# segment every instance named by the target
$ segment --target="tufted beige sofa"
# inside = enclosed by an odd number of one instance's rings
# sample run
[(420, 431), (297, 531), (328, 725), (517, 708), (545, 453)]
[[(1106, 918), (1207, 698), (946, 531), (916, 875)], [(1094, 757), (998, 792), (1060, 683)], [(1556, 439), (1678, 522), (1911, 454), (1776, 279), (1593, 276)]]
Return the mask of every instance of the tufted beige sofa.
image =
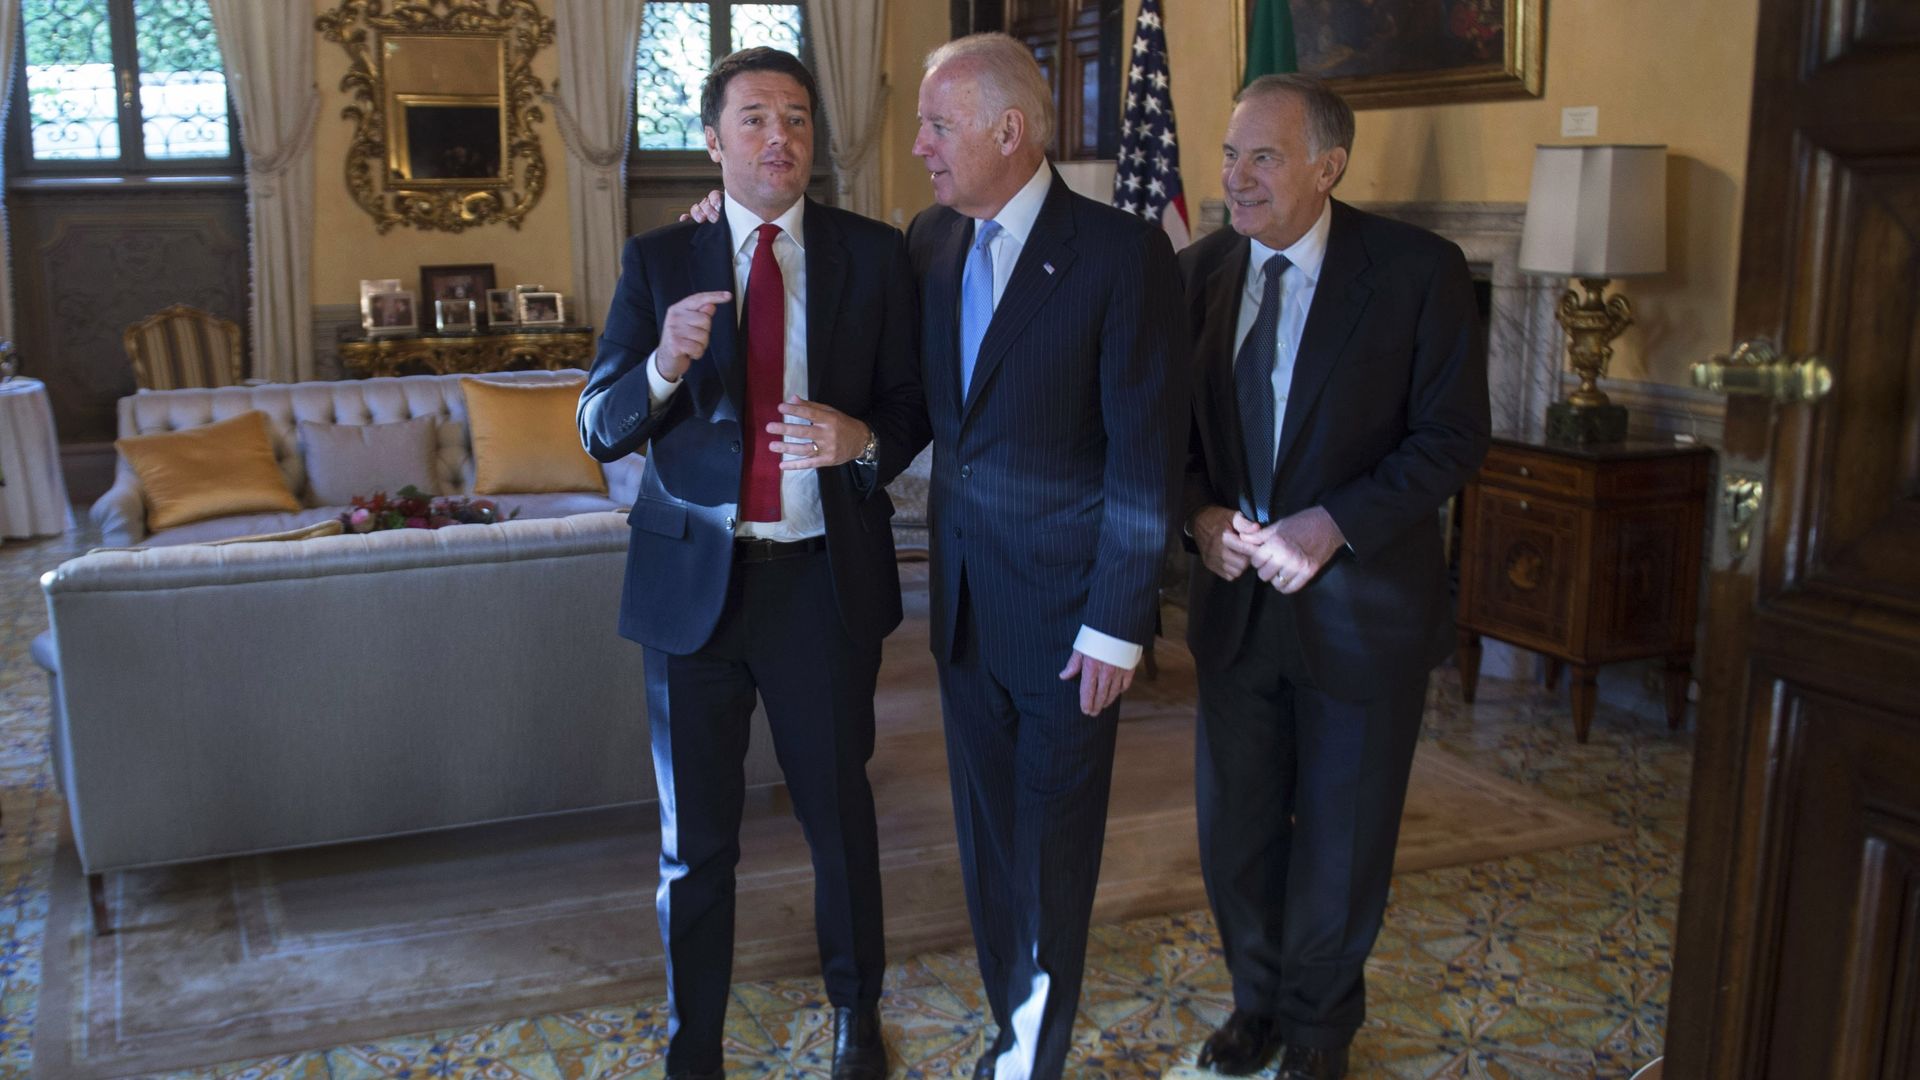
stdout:
[[(33, 648), (54, 682), (53, 758), (82, 866), (96, 889), (107, 871), (386, 836), (648, 800), (654, 797), (641, 650), (614, 632), (628, 531), (624, 514), (591, 508), (488, 524), (231, 545), (194, 544), (171, 530), (143, 547), (98, 550), (67, 562), (42, 578), (52, 628)], [(451, 377), (423, 376), (349, 383), (142, 394), (121, 402), (123, 431), (213, 420), (253, 406), (269, 411), (290, 477), (299, 474), (284, 437), (298, 417), (349, 422), (443, 415), (442, 486), (456, 491), (471, 482), (459, 393)], [(137, 486), (124, 477), (94, 511), (96, 519), (132, 540), (143, 515)], [(758, 715), (745, 773), (749, 784), (775, 783), (780, 777), (763, 717)], [(635, 484), (643, 462), (637, 457), (608, 471), (613, 492)], [(307, 519), (227, 521), (231, 531), (253, 533)]]
[[(360, 380), (159, 391), (123, 397), (118, 404), (118, 435), (124, 437), (193, 428), (256, 409), (267, 413), (278, 462), (290, 488), (306, 507), (298, 512), (235, 515), (185, 524), (154, 535), (147, 532), (145, 505), (138, 478), (124, 460), (118, 462), (115, 483), (92, 507), (91, 517), (108, 545), (197, 543), (238, 536), (282, 532), (337, 517), (345, 507), (317, 505), (308, 486), (298, 440), (298, 421), (347, 424), (383, 423), (432, 416), (438, 419), (438, 472), (431, 495), (470, 493), (475, 471), (469, 444), (462, 382), (474, 376), (426, 375)], [(630, 506), (638, 489), (643, 460), (636, 456), (603, 467), (609, 489), (605, 495), (595, 492), (494, 495), (504, 509), (518, 509), (521, 517), (550, 517)], [(521, 371), (485, 375), (488, 380), (539, 384), (583, 379), (580, 372)]]

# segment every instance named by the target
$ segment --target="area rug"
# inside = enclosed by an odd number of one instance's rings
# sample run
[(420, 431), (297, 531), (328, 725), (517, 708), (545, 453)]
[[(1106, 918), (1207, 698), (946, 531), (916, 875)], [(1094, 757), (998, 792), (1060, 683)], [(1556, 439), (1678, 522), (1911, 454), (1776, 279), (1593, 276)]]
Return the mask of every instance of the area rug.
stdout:
[[(659, 994), (662, 968), (653, 914), (656, 818), (644, 805), (393, 840), (107, 876), (115, 934), (91, 935), (85, 884), (69, 844), (56, 858), (34, 1047), (39, 1076), (95, 1080), (543, 1014)], [(927, 650), (923, 593), (909, 592), (907, 622), (887, 643), (877, 705), (881, 734), (870, 770), (879, 807), (889, 951), (896, 958), (970, 941), (953, 838), (932, 660)], [(1096, 921), (1204, 907), (1196, 854), (1191, 770), (1193, 667), (1185, 651), (1162, 640), (1157, 679), (1137, 685), (1125, 705)], [(1622, 831), (1423, 745), (1417, 757), (1395, 870), (1418, 870), (1612, 838)], [(753, 793), (743, 834), (735, 979), (806, 972), (817, 966), (811, 923), (811, 874), (802, 840), (779, 788)]]

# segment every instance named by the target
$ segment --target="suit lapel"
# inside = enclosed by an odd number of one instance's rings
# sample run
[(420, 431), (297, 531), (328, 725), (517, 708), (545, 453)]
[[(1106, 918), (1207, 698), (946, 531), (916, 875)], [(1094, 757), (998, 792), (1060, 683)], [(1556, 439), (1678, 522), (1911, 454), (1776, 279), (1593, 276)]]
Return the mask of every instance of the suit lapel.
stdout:
[(804, 213), (807, 332), (807, 397), (812, 401), (832, 404), (841, 400), (838, 390), (838, 369), (831, 346), (844, 281), (847, 255), (838, 228), (820, 206), (809, 199)]
[(1363, 311), (1373, 290), (1361, 279), (1370, 264), (1351, 210), (1337, 200), (1334, 204), (1327, 251), (1294, 366), (1275, 469), (1276, 486), (1305, 424), (1305, 418), (1313, 407)]
[(1213, 461), (1224, 466), (1232, 483), (1219, 486), (1239, 498), (1246, 483), (1237, 399), (1233, 379), (1239, 310), (1252, 245), (1243, 237), (1230, 247), (1208, 278), (1204, 290), (1203, 335), (1196, 345), (1196, 355), (1204, 366), (1199, 391), (1208, 407), (1200, 413), (1213, 421), (1202, 428), (1202, 436), (1213, 443)]
[(1074, 233), (1070, 205), (1071, 191), (1055, 172), (1048, 193), (982, 341), (961, 415), (968, 416), (1022, 330), (1048, 299), (1075, 259), (1069, 244)]
[(959, 378), (959, 331), (958, 312), (960, 283), (971, 232), (970, 219), (954, 213), (947, 227), (947, 234), (937, 239), (934, 254), (928, 269), (923, 316), (927, 323), (928, 338), (936, 347), (927, 349), (922, 362), (928, 402), (949, 403), (957, 416), (962, 395)]
[[(694, 400), (699, 412), (720, 419), (738, 420), (745, 395), (745, 356), (738, 346), (737, 315), (744, 297), (735, 296), (733, 303), (718, 307), (713, 316), (707, 355), (711, 362), (715, 386), (702, 387)], [(732, 293), (737, 291), (734, 275), (730, 229), (724, 219), (695, 228), (691, 245), (691, 292), (721, 291)]]

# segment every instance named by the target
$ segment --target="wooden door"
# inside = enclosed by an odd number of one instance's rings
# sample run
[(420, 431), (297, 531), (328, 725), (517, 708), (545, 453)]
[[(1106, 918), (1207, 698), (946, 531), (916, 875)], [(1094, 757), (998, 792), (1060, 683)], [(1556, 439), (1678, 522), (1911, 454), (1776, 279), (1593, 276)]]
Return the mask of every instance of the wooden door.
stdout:
[(1758, 477), (1765, 486), (1750, 550), (1736, 560), (1722, 536), (1711, 573), (1709, 631), (1669, 1026), (1668, 1077), (1901, 1078), (1920, 1076), (1920, 7), (1909, 0), (1762, 0), (1735, 325), (1737, 337), (1768, 339), (1791, 357), (1822, 356), (1832, 371), (1832, 391), (1816, 404), (1782, 405), (1746, 396), (1729, 400), (1723, 475)]

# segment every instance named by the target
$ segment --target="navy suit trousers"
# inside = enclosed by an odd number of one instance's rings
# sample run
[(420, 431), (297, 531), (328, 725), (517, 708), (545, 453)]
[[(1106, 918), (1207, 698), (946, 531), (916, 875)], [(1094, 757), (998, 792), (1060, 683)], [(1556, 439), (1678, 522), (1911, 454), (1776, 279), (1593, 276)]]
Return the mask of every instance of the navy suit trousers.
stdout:
[(878, 1003), (885, 966), (880, 877), (873, 796), (865, 770), (875, 744), (874, 696), (881, 648), (848, 638), (838, 617), (828, 556), (824, 552), (771, 561), (735, 564), (719, 625), (705, 647), (687, 656), (646, 649), (645, 664), (655, 772), (660, 792), (661, 846), (657, 912), (666, 954), (669, 1007), (668, 1075), (720, 1069), (734, 940), (736, 870), (744, 795), (744, 763), (756, 691), (761, 696), (794, 810), (810, 846), (815, 882), (815, 926), (827, 996), (834, 1006), (858, 1007)]
[(1117, 703), (1093, 718), (1079, 711), (1079, 682), (1049, 677), (1043, 685), (1012, 685), (986, 661), (962, 584), (955, 657), (940, 667), (949, 770), (964, 884), (985, 991), (998, 1028), (999, 1075), (1052, 1080), (1062, 1077), (1080, 994), (1089, 925), (1103, 848), (1119, 708)]

